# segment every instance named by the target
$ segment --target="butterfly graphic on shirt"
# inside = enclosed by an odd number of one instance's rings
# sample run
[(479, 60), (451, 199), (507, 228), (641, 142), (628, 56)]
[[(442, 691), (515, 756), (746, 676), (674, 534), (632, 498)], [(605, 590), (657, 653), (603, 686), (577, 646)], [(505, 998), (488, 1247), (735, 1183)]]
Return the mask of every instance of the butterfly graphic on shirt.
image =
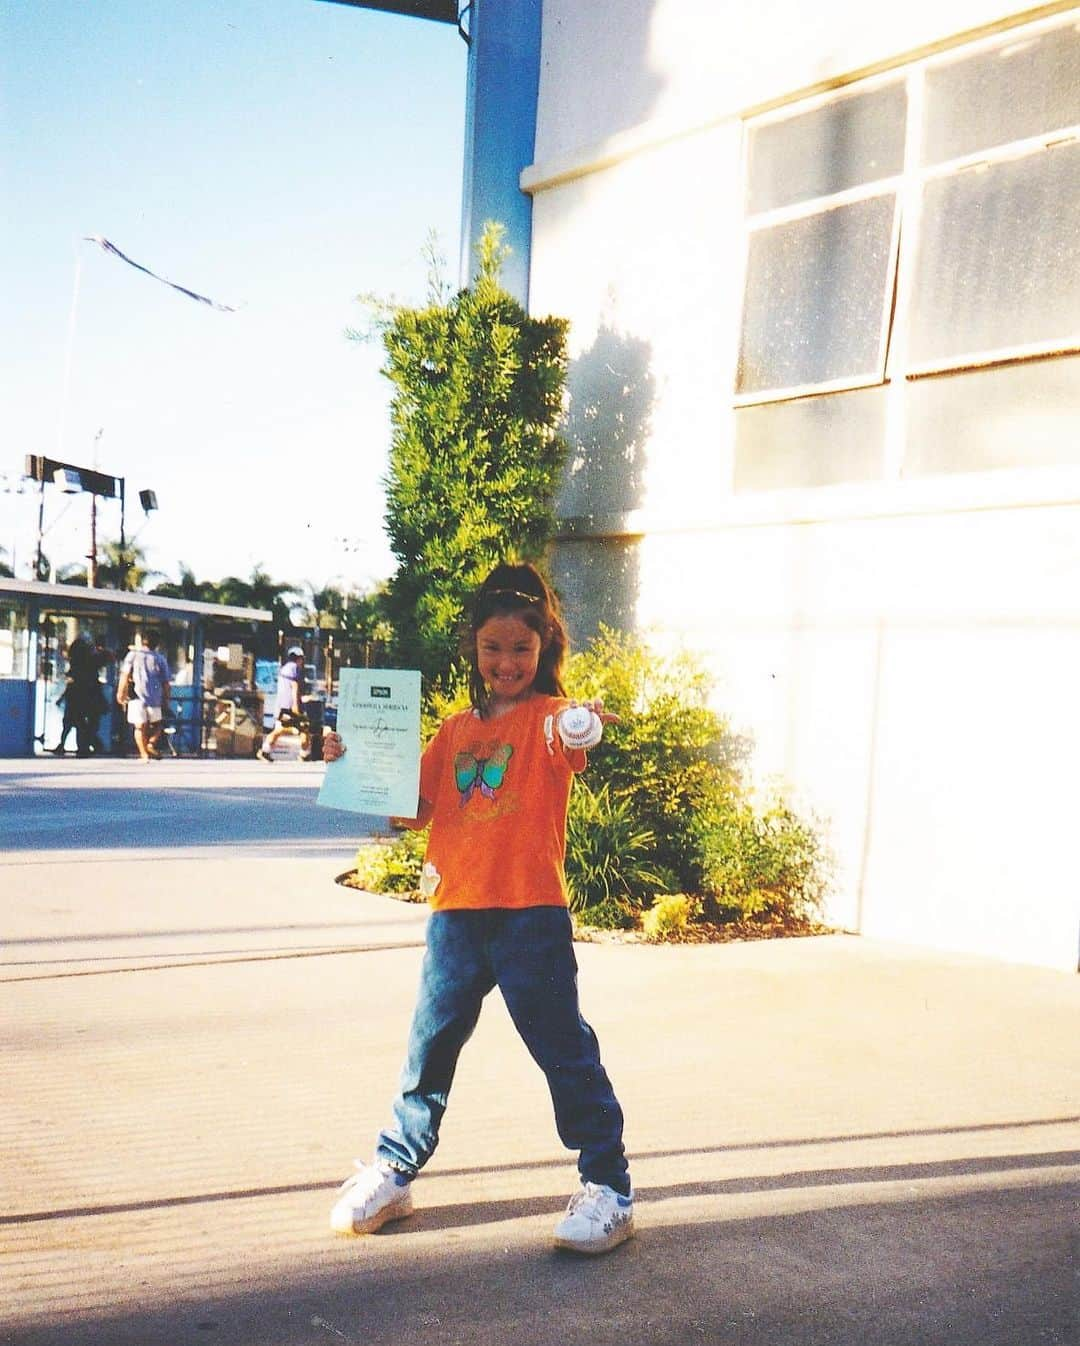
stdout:
[(502, 784), (513, 749), (511, 745), (506, 744), (500, 745), (494, 740), (487, 744), (473, 743), (469, 750), (456, 753), (454, 760), (455, 781), (460, 795), (461, 806), (467, 804), (475, 792), (491, 800), (495, 800), (495, 793)]

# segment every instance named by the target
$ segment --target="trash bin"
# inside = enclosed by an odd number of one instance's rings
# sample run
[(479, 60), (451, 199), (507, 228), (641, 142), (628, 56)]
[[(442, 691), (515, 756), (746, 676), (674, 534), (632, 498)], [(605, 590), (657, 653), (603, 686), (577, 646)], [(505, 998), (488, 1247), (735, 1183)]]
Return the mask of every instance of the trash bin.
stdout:
[(262, 719), (263, 715), (263, 694), (258, 692), (223, 690), (218, 693), (215, 708), (215, 752), (218, 757), (254, 757), (261, 746), (263, 739)]

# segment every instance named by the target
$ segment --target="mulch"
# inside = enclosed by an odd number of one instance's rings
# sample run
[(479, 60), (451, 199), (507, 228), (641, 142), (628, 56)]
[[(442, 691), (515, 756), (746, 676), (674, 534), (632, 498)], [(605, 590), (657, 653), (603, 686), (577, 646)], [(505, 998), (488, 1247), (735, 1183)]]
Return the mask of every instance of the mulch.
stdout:
[(661, 940), (650, 940), (642, 930), (601, 930), (575, 925), (575, 939), (580, 942), (649, 944), (654, 943), (685, 944), (709, 944), (785, 938), (800, 938), (841, 933), (835, 928), (811, 921), (771, 917), (760, 920), (744, 920), (720, 923), (705, 921), (692, 922), (678, 932), (669, 933)]
[[(575, 919), (574, 939), (583, 943), (642, 944), (656, 943), (705, 944), (784, 938), (801, 938), (841, 933), (837, 929), (811, 920), (768, 915), (757, 919), (722, 922), (696, 921), (676, 933), (669, 934), (662, 940), (651, 940), (639, 929), (621, 930), (598, 929), (582, 925)], [(362, 891), (367, 891), (357, 879), (355, 873), (351, 871), (336, 877), (340, 885)], [(403, 902), (421, 903), (425, 900), (415, 892), (381, 894)]]

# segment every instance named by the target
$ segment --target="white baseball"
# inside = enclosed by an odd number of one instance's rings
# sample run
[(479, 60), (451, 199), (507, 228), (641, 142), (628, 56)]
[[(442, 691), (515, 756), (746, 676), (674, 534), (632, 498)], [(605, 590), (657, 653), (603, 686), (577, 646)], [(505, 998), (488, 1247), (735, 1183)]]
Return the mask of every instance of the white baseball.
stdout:
[(567, 707), (558, 717), (558, 726), (560, 737), (565, 746), (574, 749), (587, 749), (595, 746), (602, 738), (603, 726), (599, 716), (587, 706)]

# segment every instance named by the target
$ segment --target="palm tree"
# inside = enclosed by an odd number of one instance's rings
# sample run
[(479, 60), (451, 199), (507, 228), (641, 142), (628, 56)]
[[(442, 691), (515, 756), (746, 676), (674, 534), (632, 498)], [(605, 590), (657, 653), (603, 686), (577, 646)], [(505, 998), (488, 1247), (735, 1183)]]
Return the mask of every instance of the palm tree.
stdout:
[[(163, 573), (147, 568), (144, 548), (132, 540), (122, 547), (118, 541), (105, 541), (101, 546), (102, 559), (97, 562), (97, 587), (132, 592), (142, 592), (147, 581)], [(60, 568), (57, 577), (61, 584), (88, 585), (87, 567), (73, 563)]]
[(286, 597), (295, 596), (297, 591), (293, 584), (275, 582), (259, 563), (254, 566), (249, 581), (233, 576), (227, 576), (216, 584), (216, 601), (235, 606), (240, 606), (272, 611), (278, 628), (288, 626), (290, 605), (284, 601)]
[(143, 592), (148, 581), (161, 577), (164, 573), (147, 567), (145, 549), (134, 541), (128, 541), (123, 547), (117, 542), (105, 542), (102, 548), (103, 558), (97, 566), (98, 587), (114, 588), (130, 592)]
[(190, 566), (181, 561), (179, 565), (179, 582), (167, 581), (158, 585), (150, 592), (154, 595), (211, 603), (219, 601), (217, 594), (217, 585), (211, 581), (199, 581)]
[(277, 612), (279, 607), (287, 616), (288, 606), (283, 600), (288, 596), (295, 597), (297, 593), (296, 586), (290, 583), (278, 583), (272, 580), (259, 562), (253, 567), (250, 580), (251, 596), (251, 606), (262, 608), (269, 608)]

